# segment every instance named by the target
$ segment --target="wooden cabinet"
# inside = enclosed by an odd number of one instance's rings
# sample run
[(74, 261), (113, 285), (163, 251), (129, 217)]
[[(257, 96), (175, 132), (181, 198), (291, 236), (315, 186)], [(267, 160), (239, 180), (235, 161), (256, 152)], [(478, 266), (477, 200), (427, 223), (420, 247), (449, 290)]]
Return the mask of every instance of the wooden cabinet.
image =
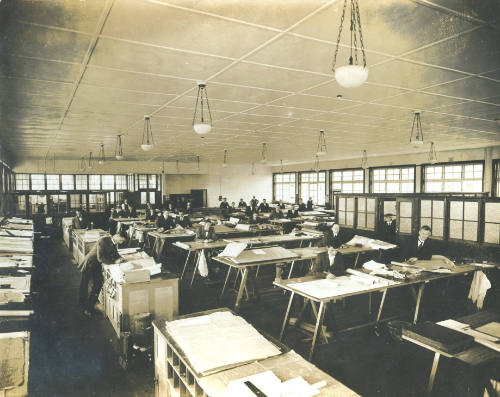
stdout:
[(101, 229), (94, 229), (90, 230), (82, 229), (76, 229), (72, 230), (73, 242), (72, 241), (73, 246), (72, 249), (74, 258), (77, 264), (81, 264), (83, 260), (86, 255), (92, 248), (96, 242), (98, 238), (109, 234), (107, 232)]
[(140, 313), (151, 313), (152, 318), (160, 318), (171, 319), (178, 314), (178, 277), (169, 273), (163, 273), (154, 277), (149, 281), (134, 283), (115, 283), (109, 274), (105, 270), (105, 284), (102, 297), (106, 314), (119, 338), (123, 332), (130, 332), (131, 328), (131, 319), (133, 315)]
[(0, 396), (5, 397), (21, 397), (28, 396), (29, 353), (30, 351), (30, 332), (26, 331), (19, 331), (15, 332), (0, 332), (0, 368), (2, 368), (2, 373), (0, 373)]

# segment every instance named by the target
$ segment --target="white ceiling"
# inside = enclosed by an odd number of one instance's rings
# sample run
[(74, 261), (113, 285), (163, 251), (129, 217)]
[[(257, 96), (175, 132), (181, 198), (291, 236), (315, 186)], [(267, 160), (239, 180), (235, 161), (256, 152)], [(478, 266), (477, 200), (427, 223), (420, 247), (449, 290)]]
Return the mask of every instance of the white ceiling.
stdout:
[[(2, 43), (0, 65), (0, 139), (17, 160), (50, 156), (70, 159), (98, 151), (101, 141), (108, 155), (113, 153), (116, 134), (123, 134), (124, 154), (128, 160), (189, 160), (200, 154), (202, 161), (222, 161), (224, 147), (228, 149), (230, 162), (258, 162), (261, 142), (267, 142), (269, 157), (274, 163), (312, 160), (320, 129), (325, 129), (329, 159), (359, 157), (364, 148), (371, 155), (413, 152), (408, 142), (415, 108), (421, 110), (425, 141), (434, 141), (438, 150), (500, 145), (500, 2), (493, 0), (359, 0), (363, 32), (370, 72), (367, 83), (360, 88), (344, 89), (337, 85), (330, 70), (343, 0), (5, 0), (0, 3)], [(194, 133), (191, 126), (198, 81), (205, 81), (214, 120), (214, 130), (203, 140)], [(149, 113), (157, 147), (151, 152), (141, 152), (143, 116)], [(347, 62), (347, 49), (339, 49), (338, 64)], [(348, 33), (345, 27), (342, 42), (347, 43)]]

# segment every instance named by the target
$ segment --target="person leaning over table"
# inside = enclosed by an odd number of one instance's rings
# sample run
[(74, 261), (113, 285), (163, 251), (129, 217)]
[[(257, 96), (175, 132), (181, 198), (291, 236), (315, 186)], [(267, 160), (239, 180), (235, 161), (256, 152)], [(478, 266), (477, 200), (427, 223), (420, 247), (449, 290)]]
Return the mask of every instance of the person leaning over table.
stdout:
[(166, 210), (160, 215), (159, 215), (157, 220), (156, 221), (156, 225), (161, 231), (175, 228), (175, 223), (168, 210)]
[(336, 276), (341, 275), (345, 273), (345, 263), (344, 256), (337, 250), (348, 242), (354, 237), (354, 233), (346, 229), (341, 229), (340, 224), (334, 224), (331, 228), (327, 233), (326, 238), (326, 244), (328, 248), (328, 254), (330, 267), (329, 272)]
[[(92, 314), (104, 281), (102, 264), (107, 264), (119, 263), (123, 261), (120, 257), (117, 250), (117, 246), (125, 242), (126, 238), (123, 234), (116, 234), (112, 236), (104, 236), (98, 239), (95, 244), (78, 267), (78, 269), (82, 274), (79, 292), (79, 302), (84, 315), (88, 316)], [(92, 285), (90, 295), (88, 290), (90, 282)]]

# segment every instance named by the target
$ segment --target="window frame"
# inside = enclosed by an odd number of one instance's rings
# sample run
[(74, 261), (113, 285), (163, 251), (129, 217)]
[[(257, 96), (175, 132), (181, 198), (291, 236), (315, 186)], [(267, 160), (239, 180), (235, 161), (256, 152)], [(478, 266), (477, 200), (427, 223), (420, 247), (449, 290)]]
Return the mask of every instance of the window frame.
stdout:
[[(429, 163), (423, 164), (421, 166), (421, 192), (427, 194), (479, 194), (484, 193), (485, 173), (485, 164), (484, 160), (476, 160), (470, 161), (445, 162), (437, 163), (433, 164)], [(447, 182), (445, 181), (452, 182), (460, 181), (463, 189), (463, 182), (469, 180), (479, 180), (477, 179), (464, 179), (465, 167), (467, 165), (477, 165), (482, 164), (481, 190), (480, 192), (470, 191), (454, 191), (444, 190), (444, 184)], [(428, 192), (426, 186), (427, 181), (426, 175), (426, 171), (428, 167), (442, 167), (442, 176), (440, 179), (432, 180), (431, 181), (441, 182), (442, 190), (438, 192)], [(459, 164), (462, 168), (461, 172), (462, 176), (460, 179), (450, 179), (448, 180), (444, 178), (445, 172), (445, 167), (450, 166), (458, 166)], [(492, 169), (492, 174), (494, 178), (494, 169)]]
[[(416, 194), (416, 164), (408, 164), (404, 165), (383, 166), (371, 167), (369, 169), (369, 194), (412, 194)], [(382, 169), (404, 169), (407, 168), (413, 168), (413, 192), (401, 192), (403, 191), (395, 192), (387, 192), (387, 174), (384, 180), (386, 187), (385, 192), (374, 192), (374, 185), (375, 181), (374, 176), (374, 171)], [(407, 180), (399, 180), (400, 187), (402, 182)]]

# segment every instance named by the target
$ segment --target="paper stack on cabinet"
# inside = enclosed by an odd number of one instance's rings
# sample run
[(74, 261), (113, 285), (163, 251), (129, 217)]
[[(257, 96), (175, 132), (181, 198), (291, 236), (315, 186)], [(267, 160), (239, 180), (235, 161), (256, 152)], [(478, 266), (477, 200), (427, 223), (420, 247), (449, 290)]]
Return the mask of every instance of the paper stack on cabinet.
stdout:
[(182, 350), (196, 372), (200, 374), (216, 373), (218, 369), (225, 369), (245, 363), (277, 355), (281, 353), (279, 349), (242, 318), (227, 311), (219, 311), (211, 314), (166, 322), (166, 329)]

